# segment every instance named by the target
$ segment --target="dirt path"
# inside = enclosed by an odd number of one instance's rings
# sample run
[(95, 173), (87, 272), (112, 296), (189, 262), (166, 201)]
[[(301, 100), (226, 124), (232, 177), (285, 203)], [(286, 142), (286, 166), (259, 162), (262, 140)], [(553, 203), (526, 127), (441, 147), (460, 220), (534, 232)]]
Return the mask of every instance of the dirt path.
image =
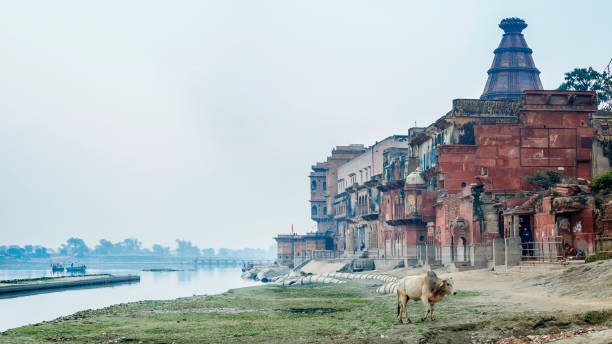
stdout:
[[(550, 289), (539, 286), (535, 286), (530, 282), (544, 274), (540, 272), (498, 272), (482, 270), (456, 273), (452, 274), (457, 289), (471, 290), (479, 292), (483, 303), (492, 303), (502, 305), (511, 305), (518, 310), (559, 312), (575, 312), (589, 310), (600, 310), (612, 308), (612, 298), (599, 299), (595, 298), (587, 298), (570, 295), (563, 296), (555, 295)], [(576, 283), (578, 289), (580, 284)]]
[[(508, 272), (486, 269), (449, 273), (441, 269), (435, 271), (442, 278), (452, 277), (457, 290), (467, 290), (479, 292), (479, 302), (510, 307), (517, 311), (554, 312), (578, 312), (582, 311), (612, 309), (612, 260), (576, 266), (564, 266), (558, 265), (540, 266), (530, 269), (512, 269)], [(418, 268), (397, 269), (390, 273), (398, 277), (422, 274), (425, 270)]]
[[(596, 324), (609, 324), (609, 315), (612, 308), (612, 260), (609, 261), (569, 266), (556, 265), (515, 268), (508, 271), (494, 271), (487, 269), (448, 273), (444, 269), (435, 270), (439, 277), (444, 278), (452, 277), (457, 291), (474, 292), (474, 296), (460, 300), (458, 305), (454, 307), (452, 297), (440, 304), (438, 308), (442, 312), (449, 312), (457, 315), (452, 317), (443, 317), (444, 321), (434, 325), (427, 340), (433, 342), (464, 343), (494, 343), (501, 338), (516, 338), (511, 343), (540, 343), (527, 337), (534, 334), (547, 335), (589, 326)], [(609, 330), (602, 333), (579, 335), (566, 343), (612, 343), (612, 334)], [(389, 272), (398, 277), (423, 274), (423, 269), (408, 268)], [(465, 310), (473, 312), (471, 316), (465, 314)]]

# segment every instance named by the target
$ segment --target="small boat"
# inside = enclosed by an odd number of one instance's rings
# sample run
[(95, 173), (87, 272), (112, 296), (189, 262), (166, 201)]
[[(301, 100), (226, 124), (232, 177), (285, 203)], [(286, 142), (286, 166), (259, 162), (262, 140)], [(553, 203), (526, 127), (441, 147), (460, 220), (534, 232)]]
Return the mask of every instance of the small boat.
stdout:
[(58, 263), (56, 264), (52, 264), (51, 266), (52, 272), (64, 272), (65, 269), (64, 266)]
[(248, 263), (243, 265), (242, 270), (241, 268), (242, 272), (243, 272), (253, 269), (254, 265), (252, 262), (248, 262)]
[(74, 266), (66, 267), (66, 272), (71, 273), (85, 273), (86, 269), (86, 267), (85, 265), (81, 265), (79, 266)]

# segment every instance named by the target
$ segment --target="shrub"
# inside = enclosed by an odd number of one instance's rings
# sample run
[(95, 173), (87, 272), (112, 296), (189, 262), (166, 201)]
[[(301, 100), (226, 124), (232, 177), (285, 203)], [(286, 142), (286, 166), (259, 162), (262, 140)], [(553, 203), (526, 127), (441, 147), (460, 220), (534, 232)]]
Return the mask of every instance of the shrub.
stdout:
[(530, 184), (535, 185), (539, 187), (544, 190), (547, 190), (551, 188), (556, 184), (561, 182), (561, 175), (556, 171), (548, 170), (543, 171), (535, 171), (534, 176), (529, 176), (525, 177), (525, 181)]
[(600, 177), (593, 179), (592, 184), (594, 190), (598, 192), (600, 192), (607, 193), (612, 191), (612, 169), (610, 169), (602, 175)]

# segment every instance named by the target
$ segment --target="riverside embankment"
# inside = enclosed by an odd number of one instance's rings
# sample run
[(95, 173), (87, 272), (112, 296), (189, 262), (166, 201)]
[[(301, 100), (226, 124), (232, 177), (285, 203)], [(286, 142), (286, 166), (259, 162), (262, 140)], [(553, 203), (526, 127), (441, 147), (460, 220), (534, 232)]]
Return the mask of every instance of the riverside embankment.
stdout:
[(94, 287), (113, 285), (124, 283), (135, 283), (140, 281), (140, 276), (132, 275), (123, 276), (103, 275), (86, 275), (84, 276), (76, 276), (49, 278), (45, 278), (27, 279), (15, 281), (6, 281), (0, 284), (0, 298), (3, 298), (25, 294), (31, 294), (55, 291), (73, 288)]
[[(458, 292), (456, 296), (447, 297), (436, 305), (436, 321), (417, 322), (424, 310), (421, 302), (409, 302), (408, 313), (413, 320), (413, 324), (398, 324), (396, 318), (396, 295), (375, 292), (384, 282), (373, 279), (348, 279), (342, 284), (318, 284), (287, 286), (272, 284), (231, 290), (222, 294), (196, 296), (168, 301), (144, 301), (79, 312), (56, 320), (10, 330), (0, 334), (0, 342), (14, 343), (67, 341), (81, 343), (120, 342), (165, 343), (240, 343), (244, 342), (287, 343), (335, 342), (350, 343), (382, 342), (389, 343), (495, 343), (500, 340), (513, 343), (509, 338), (514, 337), (516, 343), (534, 343), (527, 336), (546, 335), (552, 337), (582, 332), (590, 328), (597, 334), (589, 334), (582, 339), (595, 343), (608, 343), (612, 336), (612, 301), (609, 296), (602, 297), (582, 292), (574, 294), (566, 287), (577, 282), (568, 280), (570, 276), (586, 282), (588, 290), (595, 291), (610, 280), (599, 281), (601, 274), (612, 267), (612, 262), (603, 262), (545, 272), (499, 272), (483, 270), (453, 273)], [(407, 274), (418, 273), (415, 269), (402, 269), (385, 273), (400, 277)]]

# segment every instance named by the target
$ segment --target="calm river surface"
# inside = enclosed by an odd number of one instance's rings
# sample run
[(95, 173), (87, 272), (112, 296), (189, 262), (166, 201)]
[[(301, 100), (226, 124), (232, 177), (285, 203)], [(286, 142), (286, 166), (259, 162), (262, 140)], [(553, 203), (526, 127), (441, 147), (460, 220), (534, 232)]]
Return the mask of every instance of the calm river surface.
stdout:
[[(140, 283), (127, 284), (89, 289), (70, 289), (56, 292), (7, 298), (0, 298), (0, 331), (53, 319), (87, 309), (97, 309), (120, 303), (144, 300), (163, 300), (196, 295), (221, 293), (233, 288), (257, 285), (256, 281), (245, 281), (240, 278), (240, 266), (221, 267), (200, 266), (196, 268), (193, 264), (176, 262), (167, 263), (125, 262), (109, 262), (81, 261), (88, 266), (87, 274), (109, 273), (116, 275), (135, 274), (141, 277)], [(23, 278), (32, 278), (51, 275), (48, 263), (40, 264), (0, 264), (0, 280)], [(173, 268), (181, 271), (158, 272), (140, 271), (149, 268)]]

